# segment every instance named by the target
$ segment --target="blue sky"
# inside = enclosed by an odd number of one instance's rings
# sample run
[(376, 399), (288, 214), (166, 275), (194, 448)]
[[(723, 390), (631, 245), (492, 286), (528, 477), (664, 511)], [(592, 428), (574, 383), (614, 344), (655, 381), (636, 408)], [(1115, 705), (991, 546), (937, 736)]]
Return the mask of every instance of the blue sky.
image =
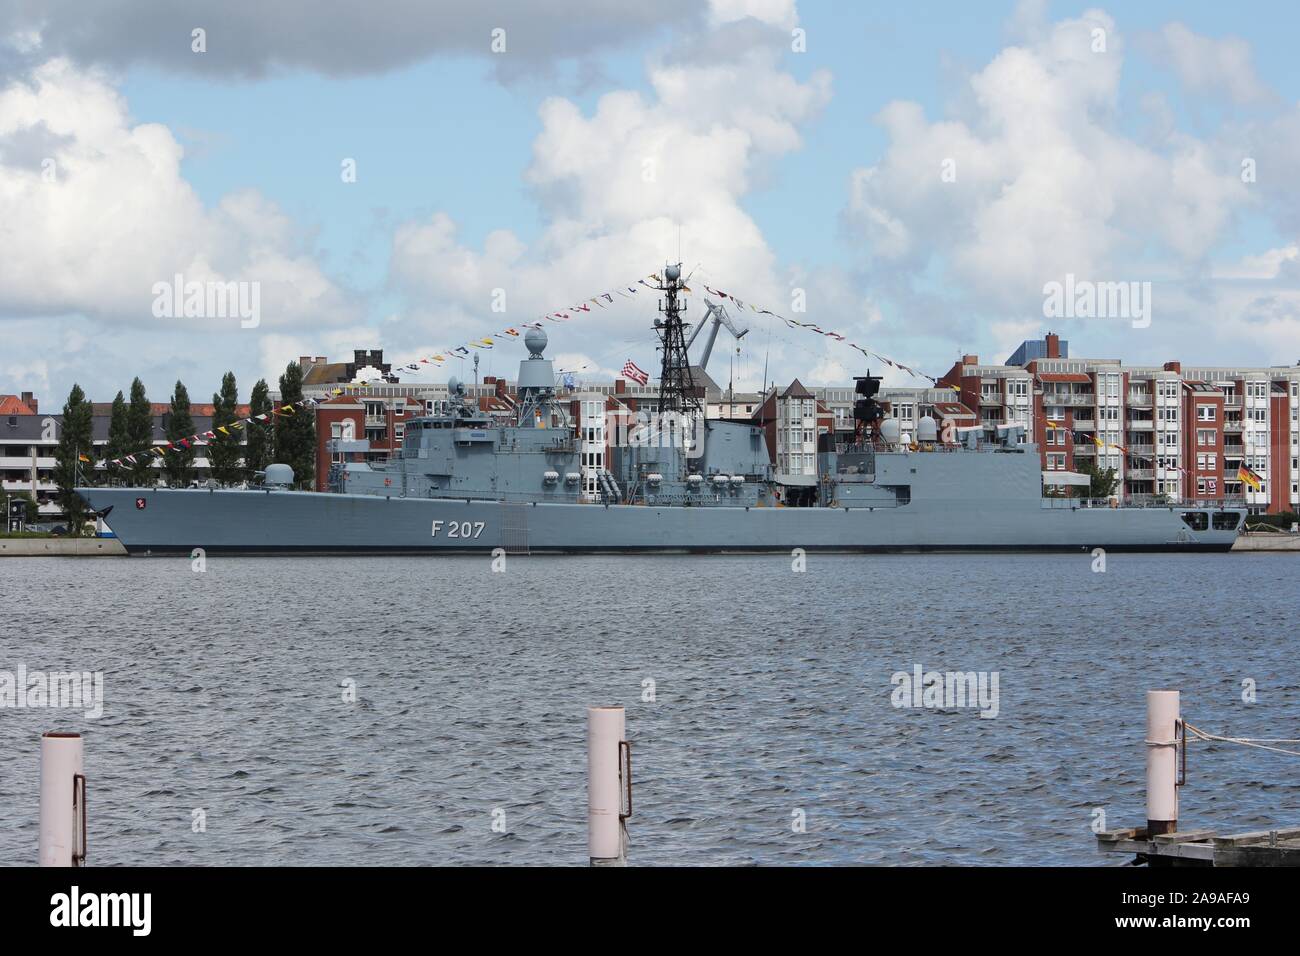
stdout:
[[(1061, 267), (1169, 283), (1167, 319), (1143, 337), (1114, 326), (1062, 327), (1077, 351), (1138, 361), (1293, 363), (1300, 351), (1288, 272), (1295, 248), (1294, 189), (1278, 174), (1263, 202), (1242, 188), (1220, 194), (1211, 180), (1268, 143), (1268, 171), (1300, 168), (1287, 137), (1296, 113), (1295, 8), (1286, 4), (1146, 3), (1106, 9), (1123, 52), (1117, 87), (1089, 94), (1096, 128), (1064, 128), (1072, 156), (1087, 161), (1097, 128), (1114, 137), (1158, 184), (1133, 191), (1152, 196), (1153, 215), (1187, 201), (1187, 214), (1144, 232), (1144, 211), (1098, 213), (1076, 256), (1035, 265), (982, 286), (980, 263), (1000, 260), (988, 250), (990, 221), (1014, 234), (1016, 221), (995, 208), (999, 176), (1013, 183), (1023, 144), (1000, 141), (973, 100), (971, 82), (1011, 46), (1023, 46), (1051, 67), (1053, 50), (1036, 46), (1022, 23), (1035, 22), (1040, 35), (1086, 15), (1084, 4), (930, 3), (911, 5), (726, 0), (714, 13), (611, 28), (610, 38), (577, 51), (561, 46), (512, 76), (472, 45), (402, 56), (385, 66), (381, 32), (376, 65), (334, 69), (328, 45), (304, 68), (273, 44), (265, 70), (212, 70), (138, 44), (102, 52), (52, 19), (6, 82), (22, 84), (53, 56), (122, 98), (125, 130), (158, 123), (185, 150), (175, 172), (205, 209), (177, 214), (177, 236), (207, 230), (217, 236), (177, 262), (233, 262), (223, 277), (267, 275), (254, 214), (225, 236), (222, 209), (234, 197), (255, 195), (285, 226), (272, 256), (295, 259), (293, 289), (311, 286), (310, 304), (250, 336), (202, 327), (154, 329), (114, 289), (81, 286), (65, 296), (10, 294), (1, 304), (0, 392), (32, 387), (61, 399), (74, 378), (108, 398), (125, 363), (159, 393), (178, 375), (206, 383), (235, 366), (243, 389), (296, 355), (382, 345), (401, 360), (502, 322), (481, 307), (505, 266), (484, 248), (493, 231), (508, 230), (519, 249), (520, 297), (530, 309), (565, 307), (567, 301), (546, 302), (548, 268), (595, 293), (630, 278), (615, 248), (654, 215), (653, 207), (606, 224), (592, 207), (604, 169), (583, 183), (538, 161), (537, 150), (582, 136), (582, 153), (606, 148), (595, 115), (602, 98), (619, 90), (639, 92), (643, 109), (628, 121), (654, 130), (689, 164), (743, 162), (744, 187), (733, 191), (734, 209), (688, 221), (683, 257), (703, 256), (706, 274), (780, 310), (790, 285), (811, 281), (815, 320), (937, 374), (960, 347), (1003, 359), (1019, 336), (1043, 330), (1035, 289)], [(912, 196), (899, 186), (912, 147), (944, 137), (947, 119), (982, 141), (990, 179), (948, 219), (942, 194)], [(654, 71), (678, 58), (686, 71), (732, 67), (742, 80), (726, 97), (705, 91), (682, 135), (737, 129), (752, 141), (741, 159), (700, 139), (675, 141), (672, 110), (660, 111)], [(553, 351), (598, 370), (616, 369), (627, 356), (653, 367), (643, 315), (627, 313), (603, 328), (553, 330)], [(778, 374), (828, 383), (860, 372), (850, 356), (778, 326)], [(876, 118), (894, 100), (919, 104), (928, 132), (912, 143)], [(1108, 203), (1129, 202), (1130, 190), (1113, 168), (1076, 173)], [(761, 114), (790, 80), (807, 95), (751, 122), (734, 115), (742, 108)], [(573, 104), (586, 126), (541, 115), (553, 97)], [(570, 255), (553, 254), (562, 221), (585, 237)], [(1032, 247), (1052, 246), (1050, 222), (1026, 223)], [(711, 202), (704, 176), (681, 185), (701, 209)], [(165, 257), (152, 248), (141, 275), (171, 276)], [(798, 138), (763, 145), (761, 131), (769, 119)], [(1244, 271), (1249, 291), (1219, 294), (1215, 283)], [(876, 186), (855, 203), (853, 177), (874, 168)], [(1152, 140), (1152, 96), (1174, 123)], [(176, 185), (143, 181), (121, 186), (155, 198)], [(39, 103), (28, 118), (0, 128), (0, 146), (48, 107)], [(890, 249), (881, 222), (907, 230), (906, 249)], [(46, 121), (59, 129), (94, 125), (89, 113)], [(105, 197), (90, 196), (82, 222), (101, 222)], [(807, 31), (807, 53), (789, 51), (790, 24)], [(1172, 66), (1174, 23), (1184, 25), (1182, 59)], [(147, 209), (117, 247), (150, 230)], [(340, 181), (342, 159), (357, 160), (357, 183)], [(672, 240), (641, 270), (647, 273), (676, 252)], [(85, 270), (85, 261), (47, 261), (47, 269)], [(435, 237), (440, 216), (454, 224), (454, 240)], [(1199, 155), (1186, 182), (1177, 158)], [(1215, 93), (1236, 75), (1242, 96)], [(211, 34), (213, 44), (233, 42), (229, 30)], [(403, 245), (403, 226), (425, 242)], [(5, 210), (32, 217), (32, 203)], [(508, 369), (519, 356), (492, 356)]]

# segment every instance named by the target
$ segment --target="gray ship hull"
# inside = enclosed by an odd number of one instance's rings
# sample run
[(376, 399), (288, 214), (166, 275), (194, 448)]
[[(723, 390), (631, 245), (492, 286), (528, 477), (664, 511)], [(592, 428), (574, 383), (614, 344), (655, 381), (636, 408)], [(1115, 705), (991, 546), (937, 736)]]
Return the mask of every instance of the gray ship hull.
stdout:
[(212, 553), (430, 553), (540, 553), (655, 552), (698, 553), (819, 551), (862, 552), (1127, 550), (1132, 551), (1227, 551), (1237, 536), (1236, 530), (1192, 530), (1181, 516), (1194, 506), (1127, 508), (1071, 507), (1062, 502), (987, 499), (979, 502), (926, 500), (893, 507), (807, 508), (674, 507), (412, 498), (283, 491), (191, 490), (88, 488), (78, 490), (98, 512), (113, 508), (105, 521), (132, 555), (188, 553), (196, 547)]

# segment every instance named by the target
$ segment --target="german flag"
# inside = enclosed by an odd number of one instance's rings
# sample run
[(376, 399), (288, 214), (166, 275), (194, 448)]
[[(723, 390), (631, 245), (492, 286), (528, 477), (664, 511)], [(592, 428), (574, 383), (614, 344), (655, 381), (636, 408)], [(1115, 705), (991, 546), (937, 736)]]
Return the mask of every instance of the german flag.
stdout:
[(1237, 476), (1238, 480), (1249, 486), (1255, 491), (1259, 491), (1262, 486), (1262, 478), (1243, 463), (1240, 467)]

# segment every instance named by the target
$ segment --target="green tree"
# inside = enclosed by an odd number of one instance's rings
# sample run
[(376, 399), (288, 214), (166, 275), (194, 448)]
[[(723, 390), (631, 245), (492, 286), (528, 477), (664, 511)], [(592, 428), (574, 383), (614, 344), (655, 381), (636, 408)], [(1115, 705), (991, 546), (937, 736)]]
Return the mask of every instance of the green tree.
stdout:
[(223, 378), (220, 392), (213, 395), (214, 411), (212, 429), (216, 435), (207, 450), (213, 478), (224, 486), (237, 483), (242, 478), (240, 431), (231, 429), (228, 436), (218, 431), (220, 427), (229, 425), (237, 419), (238, 398), (236, 380), (233, 372), (227, 372)]
[[(188, 393), (182, 382), (177, 380), (170, 402), (170, 413), (166, 431), (166, 438), (176, 446), (165, 454), (163, 470), (171, 487), (187, 487), (194, 475), (193, 463), (196, 453), (189, 441), (194, 432), (194, 425), (191, 413)], [(192, 447), (182, 445), (183, 440)]]
[(54, 480), (56, 485), (56, 500), (67, 516), (69, 534), (81, 536), (88, 511), (86, 503), (74, 490), (78, 485), (84, 485), (93, 479), (92, 442), (92, 407), (79, 385), (74, 384), (63, 410), (61, 435), (55, 454)]
[(131, 467), (130, 476), (131, 484), (137, 487), (151, 485), (152, 466), (153, 457), (142, 453), (152, 447), (154, 436), (154, 427), (152, 409), (143, 384), (137, 376), (132, 382), (127, 419), (128, 454), (136, 455), (136, 463)]
[(293, 469), (295, 486), (301, 488), (311, 488), (314, 484), (316, 450), (314, 416), (309, 409), (295, 406), (303, 397), (301, 367), (295, 362), (290, 362), (279, 380), (280, 406), (289, 406), (292, 410), (277, 416), (275, 431), (276, 459)]
[(246, 479), (252, 483), (256, 472), (264, 471), (267, 465), (271, 463), (274, 452), (274, 437), (273, 426), (270, 420), (264, 423), (256, 420), (256, 416), (270, 412), (272, 406), (269, 397), (269, 387), (264, 379), (260, 379), (253, 387), (250, 398), (250, 421), (246, 429), (247, 436), (244, 459)]
[[(112, 403), (107, 442), (104, 453), (105, 462), (118, 459), (131, 452), (128, 424), (128, 407), (123, 392), (119, 390)], [(106, 475), (115, 482), (126, 475), (129, 468), (129, 463), (125, 466), (115, 466), (106, 464)]]
[(1100, 499), (1109, 498), (1115, 491), (1119, 482), (1115, 469), (1109, 468), (1102, 471), (1094, 464), (1090, 462), (1084, 464), (1080, 470), (1089, 476), (1090, 481), (1088, 496), (1094, 499)]

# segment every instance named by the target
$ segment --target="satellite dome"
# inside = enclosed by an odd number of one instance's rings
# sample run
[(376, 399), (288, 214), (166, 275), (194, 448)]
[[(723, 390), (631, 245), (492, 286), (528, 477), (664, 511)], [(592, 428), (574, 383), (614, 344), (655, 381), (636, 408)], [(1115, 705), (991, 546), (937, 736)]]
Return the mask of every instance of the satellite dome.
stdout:
[(665, 272), (666, 278), (670, 281), (675, 281), (680, 277), (681, 271), (680, 264), (675, 264), (673, 265), (667, 265)]
[(447, 382), (448, 391), (450, 395), (457, 395), (463, 393), (463, 386), (459, 379), (453, 376)]
[(895, 418), (887, 418), (880, 424), (880, 434), (885, 441), (895, 445), (901, 437), (901, 427), (899, 421)]
[(540, 329), (531, 329), (526, 333), (524, 341), (531, 355), (540, 356), (545, 349), (548, 343), (548, 339), (544, 330)]
[(938, 434), (938, 429), (936, 420), (932, 416), (926, 415), (920, 418), (917, 427), (917, 440), (923, 442), (933, 442), (937, 440)]

